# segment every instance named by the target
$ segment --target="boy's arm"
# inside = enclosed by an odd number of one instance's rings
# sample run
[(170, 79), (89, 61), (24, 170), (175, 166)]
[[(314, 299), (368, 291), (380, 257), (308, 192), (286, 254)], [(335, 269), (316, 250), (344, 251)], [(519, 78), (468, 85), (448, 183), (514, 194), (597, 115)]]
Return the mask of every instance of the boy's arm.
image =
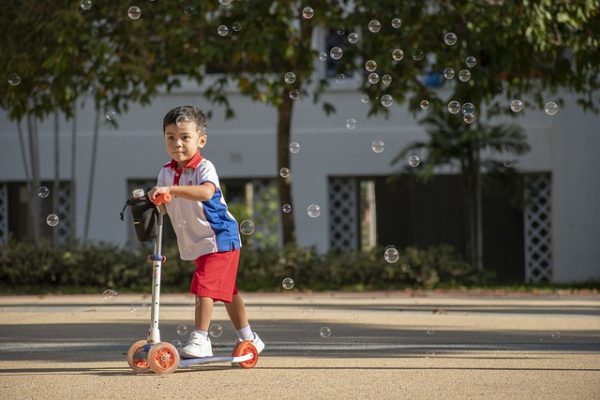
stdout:
[(151, 200), (154, 200), (157, 195), (169, 193), (174, 196), (197, 201), (207, 201), (212, 198), (216, 190), (215, 185), (211, 182), (205, 182), (199, 185), (192, 185), (180, 186), (176, 185), (172, 186), (155, 186), (148, 194)]

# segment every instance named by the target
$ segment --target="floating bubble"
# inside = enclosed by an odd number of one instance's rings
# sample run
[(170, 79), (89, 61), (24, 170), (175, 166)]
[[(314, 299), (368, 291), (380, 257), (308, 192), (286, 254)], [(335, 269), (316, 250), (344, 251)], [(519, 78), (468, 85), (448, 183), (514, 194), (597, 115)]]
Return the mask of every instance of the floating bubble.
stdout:
[(49, 226), (54, 227), (58, 225), (59, 223), (59, 217), (55, 214), (49, 214), (46, 219), (46, 222)]
[(240, 223), (240, 232), (245, 235), (250, 235), (254, 233), (255, 229), (255, 225), (252, 221), (248, 220), (245, 220)]
[(457, 42), (457, 36), (455, 33), (451, 32), (447, 32), (443, 37), (444, 43), (451, 46), (456, 44)]
[(341, 36), (345, 34), (345, 32), (346, 32), (344, 27), (343, 26), (339, 26), (336, 31), (339, 36)]
[(289, 214), (292, 210), (292, 206), (290, 204), (286, 203), (287, 204), (283, 204), (282, 208), (282, 212)]
[(127, 13), (129, 18), (133, 20), (138, 20), (141, 16), (142, 12), (140, 8), (136, 6), (130, 6)]
[(48, 197), (50, 192), (48, 188), (45, 186), (40, 186), (37, 193), (38, 197), (42, 198), (46, 198)]
[(557, 114), (559, 110), (558, 104), (552, 101), (551, 101), (546, 103), (544, 110), (546, 114), (552, 116)]
[(320, 206), (316, 204), (310, 204), (307, 208), (307, 212), (308, 216), (312, 218), (316, 218), (320, 216)]
[(184, 7), (184, 14), (188, 16), (190, 16), (194, 14), (195, 12), (195, 8), (193, 6), (189, 5)]
[(354, 44), (355, 44), (359, 41), (359, 37), (358, 33), (354, 32), (353, 32), (348, 35), (348, 42)]
[(381, 104), (385, 107), (391, 107), (393, 103), (393, 99), (391, 95), (387, 94), (386, 94), (381, 97)]
[(468, 56), (465, 60), (465, 64), (468, 68), (472, 68), (476, 66), (477, 62), (476, 58), (472, 56)]
[(475, 111), (475, 107), (472, 103), (468, 102), (466, 103), (464, 103), (461, 109), (464, 116), (465, 115), (469, 115), (474, 113)]
[(330, 337), (332, 332), (330, 328), (328, 327), (322, 327), (319, 332), (320, 336), (324, 338), (326, 338)]
[(187, 335), (189, 331), (187, 326), (183, 324), (181, 324), (177, 326), (176, 331), (179, 336), (185, 336)]
[(554, 339), (559, 339), (560, 337), (560, 332), (558, 331), (554, 332), (553, 332), (551, 336)]
[(379, 154), (380, 153), (384, 151), (385, 147), (385, 143), (381, 140), (376, 140), (371, 143), (371, 147), (372, 151)]
[(102, 294), (103, 301), (108, 302), (114, 302), (118, 293), (118, 292), (112, 289), (106, 289)]
[(424, 52), (420, 49), (415, 49), (412, 57), (414, 61), (419, 61), (423, 60), (424, 56)]
[(240, 22), (234, 22), (232, 25), (232, 27), (233, 31), (237, 32), (241, 31), (242, 27)]
[(283, 178), (288, 178), (290, 176), (290, 172), (289, 168), (284, 167), (279, 170), (279, 175)]
[(84, 10), (88, 10), (91, 9), (92, 5), (93, 5), (91, 0), (82, 0), (80, 3), (80, 8)]
[(287, 290), (291, 290), (294, 286), (294, 281), (292, 278), (286, 277), (288, 278), (284, 278), (282, 282), (282, 287)]
[(453, 68), (446, 68), (443, 70), (443, 74), (444, 78), (450, 80), (454, 78), (455, 76), (455, 72)]
[(341, 59), (343, 55), (343, 50), (339, 47), (333, 47), (332, 49), (331, 47), (330, 54), (331, 58), (337, 60)]
[(448, 104), (447, 108), (449, 112), (453, 114), (457, 114), (461, 110), (461, 106), (459, 102), (457, 101), (450, 101)]
[(461, 82), (466, 82), (470, 80), (471, 78), (471, 73), (470, 71), (466, 69), (463, 69), (459, 71), (458, 77)]
[(370, 99), (368, 95), (365, 94), (361, 96), (361, 102), (364, 104), (368, 104), (370, 101)]
[(10, 73), (8, 76), (8, 83), (12, 86), (18, 86), (21, 82), (21, 76), (16, 73)]
[(384, 258), (386, 262), (390, 263), (394, 263), (398, 261), (399, 259), (399, 251), (394, 247), (388, 247), (384, 252)]
[(504, 167), (508, 168), (512, 168), (516, 163), (518, 161), (514, 160), (505, 160), (503, 163)]
[(368, 24), (368, 28), (370, 32), (374, 33), (378, 33), (380, 31), (381, 27), (381, 23), (377, 20), (371, 20)]
[(324, 52), (320, 52), (318, 57), (321, 62), (325, 62), (327, 59), (327, 54)]
[(296, 154), (300, 151), (300, 144), (297, 142), (291, 142), (289, 146), (289, 149), (291, 153)]
[(400, 61), (404, 58), (404, 54), (403, 50), (399, 49), (394, 49), (392, 52), (392, 57), (394, 61)]
[(474, 122), (476, 118), (474, 113), (470, 114), (468, 114), (464, 115), (463, 120), (466, 124), (470, 124)]
[(346, 125), (347, 129), (353, 130), (357, 127), (357, 123), (356, 119), (352, 118), (348, 118), (346, 121)]
[(422, 100), (420, 103), (420, 105), (421, 109), (426, 110), (428, 110), (430, 106), (430, 102), (427, 100)]
[(432, 329), (428, 329), (426, 332), (428, 336), (431, 336), (435, 334), (435, 331)]
[(302, 14), (303, 18), (308, 19), (309, 19), (313, 18), (314, 14), (314, 9), (311, 7), (307, 6), (302, 10)]
[(138, 311), (138, 306), (135, 304), (131, 304), (130, 307), (130, 312), (134, 313)]
[(177, 350), (181, 350), (183, 346), (182, 342), (180, 340), (176, 339), (171, 342), (171, 343)]
[(219, 0), (219, 2), (220, 4), (225, 6), (230, 5), (230, 2), (231, 4), (232, 0)]
[(291, 89), (289, 93), (289, 97), (293, 100), (297, 100), (300, 96), (300, 90), (298, 89)]
[(402, 20), (399, 18), (393, 18), (391, 22), (391, 26), (395, 29), (396, 29), (400, 28), (402, 24)]
[(406, 264), (403, 264), (401, 267), (401, 271), (404, 273), (409, 273), (410, 271), (410, 265)]
[(192, 121), (189, 115), (185, 114), (180, 114), (176, 119), (176, 125), (181, 128), (185, 126), (185, 124), (186, 124)]
[(368, 82), (371, 84), (377, 84), (379, 81), (379, 76), (377, 73), (373, 72), (368, 75)]
[(286, 83), (291, 84), (295, 82), (296, 80), (296, 74), (293, 72), (287, 72), (284, 76), (284, 80)]
[(107, 110), (105, 114), (105, 118), (110, 121), (114, 121), (117, 120), (117, 115), (116, 111), (112, 110)]
[(522, 111), (523, 107), (523, 102), (520, 100), (517, 99), (512, 101), (511, 100), (510, 107), (513, 112), (518, 112)]
[(345, 81), (345, 75), (340, 73), (336, 75), (335, 80), (337, 84), (343, 84)]
[(229, 28), (225, 25), (219, 25), (217, 29), (218, 36), (225, 37), (229, 34)]
[(215, 323), (211, 325), (210, 324), (209, 331), (210, 336), (217, 338), (223, 335), (223, 328), (220, 324), (216, 323)]
[(419, 156), (413, 154), (408, 157), (408, 165), (414, 168), (420, 165), (421, 160), (420, 160)]
[(373, 60), (369, 60), (365, 62), (365, 69), (369, 72), (374, 72), (377, 68), (377, 63)]
[(388, 74), (386, 74), (382, 76), (381, 80), (383, 85), (388, 86), (392, 83), (392, 77)]

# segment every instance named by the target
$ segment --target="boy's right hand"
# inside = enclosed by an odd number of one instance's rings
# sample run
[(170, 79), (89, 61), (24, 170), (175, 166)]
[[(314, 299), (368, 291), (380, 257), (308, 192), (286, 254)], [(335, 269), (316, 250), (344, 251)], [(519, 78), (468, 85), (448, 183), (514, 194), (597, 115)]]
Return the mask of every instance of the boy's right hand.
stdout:
[(170, 198), (170, 188), (167, 186), (156, 186), (150, 190), (148, 194), (148, 198), (154, 203), (161, 197), (166, 198)]

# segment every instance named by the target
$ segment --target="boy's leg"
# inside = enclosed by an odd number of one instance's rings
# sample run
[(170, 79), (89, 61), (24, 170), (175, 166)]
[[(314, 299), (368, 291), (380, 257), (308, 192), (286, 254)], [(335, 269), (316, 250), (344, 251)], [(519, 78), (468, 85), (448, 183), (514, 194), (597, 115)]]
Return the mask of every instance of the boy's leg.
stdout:
[(225, 307), (232, 323), (237, 331), (245, 327), (249, 326), (245, 306), (243, 299), (239, 294), (233, 295), (231, 303), (225, 303)]
[(207, 332), (209, 328), (212, 316), (214, 302), (213, 298), (196, 296), (195, 319), (195, 330)]

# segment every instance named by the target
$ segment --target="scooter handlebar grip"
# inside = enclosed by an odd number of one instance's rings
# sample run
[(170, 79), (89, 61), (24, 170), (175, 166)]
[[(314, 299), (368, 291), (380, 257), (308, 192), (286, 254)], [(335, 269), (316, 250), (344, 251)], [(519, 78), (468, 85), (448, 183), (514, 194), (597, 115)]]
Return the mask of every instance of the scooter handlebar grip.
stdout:
[(171, 196), (169, 193), (165, 193), (163, 194), (157, 194), (152, 202), (156, 205), (160, 205), (168, 203), (171, 201)]

